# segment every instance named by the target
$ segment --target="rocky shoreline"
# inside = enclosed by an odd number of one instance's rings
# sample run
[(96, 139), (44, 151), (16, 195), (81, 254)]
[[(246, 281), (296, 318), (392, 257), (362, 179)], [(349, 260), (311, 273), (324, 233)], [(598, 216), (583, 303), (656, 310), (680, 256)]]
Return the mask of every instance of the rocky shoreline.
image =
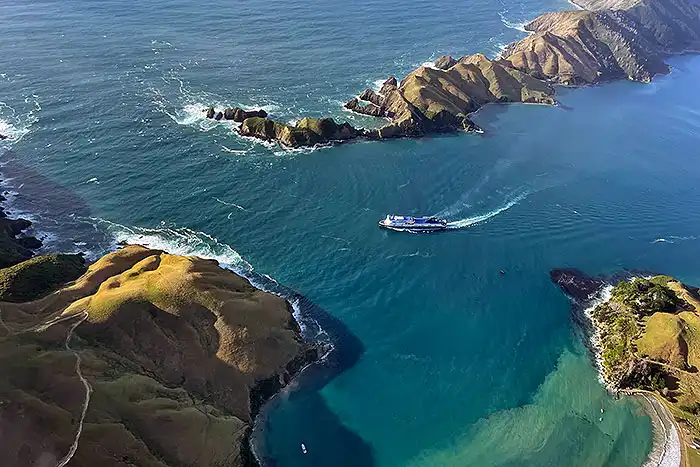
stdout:
[(26, 235), (25, 231), (30, 228), (32, 224), (29, 220), (21, 218), (14, 219), (9, 218), (5, 208), (1, 204), (6, 201), (7, 191), (2, 195), (0, 195), (0, 268), (8, 267), (25, 260), (32, 258), (34, 254), (34, 250), (41, 248), (42, 242), (34, 236)]
[(185, 464), (258, 467), (250, 445), (254, 422), (263, 405), (306, 367), (320, 358), (318, 345), (305, 341), (289, 300), (254, 287), (247, 279), (219, 267), (215, 261), (175, 255), (129, 244), (88, 266), (82, 256), (55, 254), (35, 256), (30, 247), (41, 247), (39, 240), (21, 234), (32, 223), (21, 219), (9, 219), (0, 208), (0, 348), (0, 365), (4, 376), (0, 386), (0, 429), (12, 426), (12, 435), (0, 439), (7, 465), (52, 465), (66, 461), (76, 466), (133, 464), (154, 467)]
[[(700, 427), (697, 420), (700, 402), (696, 395), (700, 384), (695, 350), (700, 342), (696, 342), (696, 330), (700, 330), (700, 296), (697, 288), (686, 285), (668, 276), (627, 273), (621, 276), (606, 278), (591, 277), (572, 269), (558, 269), (550, 273), (553, 282), (574, 300), (574, 320), (590, 339), (589, 349), (598, 366), (602, 383), (613, 393), (645, 398), (645, 407), (654, 425), (654, 447), (645, 466), (680, 466), (685, 458), (698, 456), (696, 451), (700, 446)], [(603, 288), (609, 292), (601, 297)]]
[(450, 56), (439, 57), (432, 66), (421, 66), (399, 81), (393, 75), (385, 81), (379, 92), (367, 89), (344, 105), (346, 109), (361, 114), (389, 120), (388, 124), (376, 129), (354, 128), (347, 123), (339, 124), (329, 118), (315, 119), (305, 117), (295, 127), (274, 121), (263, 110), (245, 111), (238, 109), (205, 109), (208, 118), (235, 120), (242, 124), (238, 131), (241, 135), (277, 142), (286, 147), (316, 146), (360, 139), (379, 140), (407, 137), (420, 137), (431, 134), (460, 131), (481, 132), (469, 115), (488, 103), (535, 103), (556, 105), (554, 85), (581, 86), (622, 79), (649, 83), (655, 75), (668, 73), (670, 67), (663, 61), (666, 56), (700, 49), (700, 6), (692, 0), (576, 0), (575, 5), (582, 9), (547, 13), (539, 16), (525, 26), (528, 36), (507, 46), (498, 58), (491, 60), (481, 53), (456, 59)]

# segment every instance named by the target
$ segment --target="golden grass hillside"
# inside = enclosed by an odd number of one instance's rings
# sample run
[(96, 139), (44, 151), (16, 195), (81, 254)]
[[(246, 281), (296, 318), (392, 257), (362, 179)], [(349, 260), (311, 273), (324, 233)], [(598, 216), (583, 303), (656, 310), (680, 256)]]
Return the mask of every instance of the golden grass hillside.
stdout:
[[(247, 280), (219, 267), (215, 261), (172, 255), (138, 246), (130, 246), (97, 260), (83, 276), (41, 299), (25, 303), (0, 303), (0, 401), (0, 442), (5, 466), (55, 466), (69, 451), (79, 426), (86, 390), (76, 372), (76, 353), (81, 357), (80, 370), (93, 389), (77, 448), (69, 465), (80, 467), (137, 465), (142, 466), (254, 466), (246, 441), (257, 404), (289, 381), (290, 373), (296, 371), (314, 352), (305, 346), (285, 300), (254, 288)], [(64, 347), (69, 330), (81, 320), (70, 340), (70, 349)]]

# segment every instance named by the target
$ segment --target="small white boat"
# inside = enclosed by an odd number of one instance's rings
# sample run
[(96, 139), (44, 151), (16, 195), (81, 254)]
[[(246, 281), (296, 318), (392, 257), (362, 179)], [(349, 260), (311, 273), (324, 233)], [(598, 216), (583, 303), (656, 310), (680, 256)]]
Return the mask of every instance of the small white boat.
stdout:
[(301, 443), (301, 449), (303, 454), (307, 454), (307, 452), (308, 452), (306, 447), (304, 443)]

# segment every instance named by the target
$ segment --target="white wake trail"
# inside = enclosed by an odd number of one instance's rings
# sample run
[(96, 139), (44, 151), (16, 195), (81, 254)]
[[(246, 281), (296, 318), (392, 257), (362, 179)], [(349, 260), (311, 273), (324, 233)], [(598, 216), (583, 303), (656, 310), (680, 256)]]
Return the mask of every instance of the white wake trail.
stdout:
[(517, 204), (525, 198), (530, 193), (523, 193), (497, 209), (490, 211), (482, 215), (474, 216), (454, 221), (448, 222), (447, 225), (449, 229), (458, 229), (468, 227), (485, 221), (509, 209)]

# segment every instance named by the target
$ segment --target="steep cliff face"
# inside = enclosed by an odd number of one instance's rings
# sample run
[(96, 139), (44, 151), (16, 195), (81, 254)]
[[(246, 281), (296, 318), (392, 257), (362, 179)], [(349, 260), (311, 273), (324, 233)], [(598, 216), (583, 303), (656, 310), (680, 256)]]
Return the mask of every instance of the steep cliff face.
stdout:
[(431, 132), (443, 132), (461, 129), (472, 130), (479, 129), (467, 116), (488, 102), (520, 102), (554, 104), (553, 89), (549, 85), (503, 63), (491, 60), (480, 53), (455, 60), (451, 57), (440, 57), (435, 68), (422, 66), (410, 73), (398, 84), (392, 77), (383, 85), (380, 95), (368, 89), (359, 97), (369, 104), (360, 104), (356, 98), (347, 103), (346, 107), (357, 112), (390, 119), (392, 123), (372, 133), (375, 138), (384, 138), (402, 136), (417, 136)]
[(524, 27), (533, 34), (507, 47), (502, 54), (508, 64), (535, 77), (569, 85), (589, 84), (601, 81), (624, 78), (645, 82), (650, 81), (655, 74), (665, 73), (669, 70), (662, 58), (667, 54), (697, 48), (700, 43), (700, 8), (686, 0), (644, 0), (635, 2), (624, 0), (590, 0), (576, 3), (594, 11), (564, 11), (542, 15)]
[[(0, 441), (5, 466), (55, 465), (66, 456), (71, 456), (70, 466), (226, 466), (254, 465), (246, 445), (252, 418), (260, 403), (289, 381), (291, 375), (315, 354), (301, 340), (298, 328), (284, 299), (255, 289), (247, 280), (219, 267), (214, 261), (178, 256), (131, 245), (99, 260), (81, 277), (57, 291), (35, 301), (23, 303), (0, 302), (0, 364), (3, 376), (0, 382)], [(90, 388), (86, 404), (86, 383)]]

